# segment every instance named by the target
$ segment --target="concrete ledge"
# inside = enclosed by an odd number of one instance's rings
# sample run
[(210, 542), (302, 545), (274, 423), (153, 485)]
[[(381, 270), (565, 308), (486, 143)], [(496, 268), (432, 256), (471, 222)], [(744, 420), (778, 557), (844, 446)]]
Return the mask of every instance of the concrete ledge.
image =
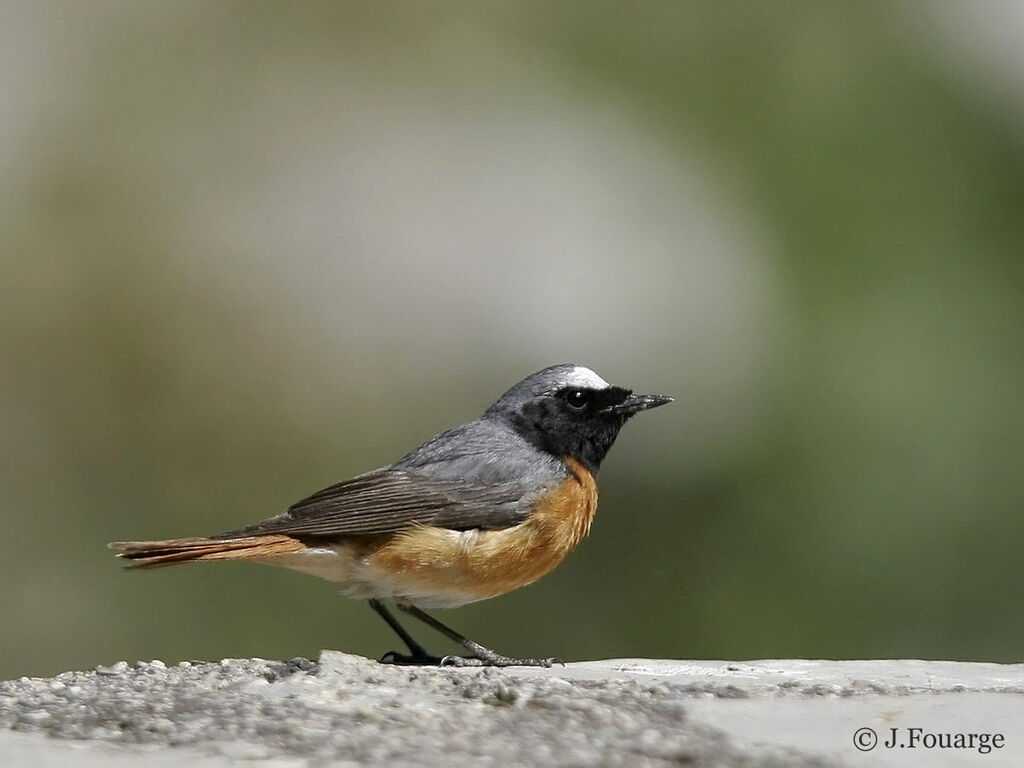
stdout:
[(0, 751), (4, 768), (64, 766), (174, 766), (280, 768), (320, 765), (560, 765), (871, 766), (1024, 766), (1024, 665), (921, 661), (818, 661), (692, 662), (640, 659), (581, 662), (551, 669), (446, 669), (392, 667), (359, 657), (325, 650), (318, 661), (223, 660), (167, 666), (160, 662), (120, 663), (88, 672), (67, 672), (50, 679), (25, 678), (0, 683)]

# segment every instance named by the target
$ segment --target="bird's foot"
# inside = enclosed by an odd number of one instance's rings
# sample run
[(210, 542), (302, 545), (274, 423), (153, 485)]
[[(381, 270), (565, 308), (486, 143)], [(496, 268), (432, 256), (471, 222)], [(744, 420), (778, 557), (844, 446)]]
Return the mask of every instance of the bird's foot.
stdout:
[(526, 666), (551, 668), (554, 664), (565, 665), (564, 661), (556, 657), (546, 658), (513, 658), (492, 652), (466, 657), (449, 655), (440, 659), (440, 666), (465, 667), (478, 667), (493, 666), (497, 667)]
[(408, 654), (402, 654), (395, 651), (389, 651), (380, 658), (380, 663), (404, 666), (440, 666), (444, 664), (444, 659), (425, 652)]

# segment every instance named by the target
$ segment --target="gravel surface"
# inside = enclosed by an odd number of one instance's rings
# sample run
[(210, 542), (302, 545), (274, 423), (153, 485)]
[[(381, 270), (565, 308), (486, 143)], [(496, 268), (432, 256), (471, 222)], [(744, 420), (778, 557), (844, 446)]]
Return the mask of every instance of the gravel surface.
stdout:
[[(0, 683), (0, 727), (23, 733), (120, 745), (131, 754), (160, 755), (145, 745), (179, 747), (191, 754), (190, 764), (205, 756), (213, 766), (242, 762), (247, 765), (363, 765), (638, 766), (680, 764), (699, 766), (821, 766), (834, 764), (784, 748), (740, 746), (715, 727), (693, 722), (687, 715), (687, 701), (709, 692), (659, 679), (566, 679), (556, 670), (520, 674), (521, 670), (402, 668), (332, 651), (316, 661), (225, 660), (213, 663), (185, 663), (169, 667), (161, 662), (118, 663), (88, 672), (66, 672), (49, 679), (26, 678)], [(39, 742), (8, 733), (9, 754), (39, 768)], [(117, 752), (106, 747), (94, 755), (96, 765), (116, 765)], [(86, 765), (90, 753), (78, 751), (74, 763)], [(723, 687), (720, 695), (740, 695)]]
[[(319, 660), (186, 662), (169, 667), (161, 662), (118, 663), (86, 672), (67, 672), (50, 679), (25, 678), (0, 683), (0, 767), (5, 768), (181, 768), (317, 768), (370, 765), (403, 766), (851, 766), (855, 768), (955, 766), (1018, 767), (1024, 764), (1024, 665), (906, 660), (848, 661), (776, 660), (745, 662), (634, 659), (579, 662), (556, 668), (467, 669), (394, 667), (352, 655), (325, 650)], [(1000, 747), (986, 751), (885, 743), (895, 733), (903, 743), (913, 728), (932, 734), (1000, 734)]]

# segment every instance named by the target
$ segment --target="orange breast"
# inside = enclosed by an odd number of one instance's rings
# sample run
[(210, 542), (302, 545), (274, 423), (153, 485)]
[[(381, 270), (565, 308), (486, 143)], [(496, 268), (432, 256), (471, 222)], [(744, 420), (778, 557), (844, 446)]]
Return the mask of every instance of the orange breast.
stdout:
[(451, 606), (495, 596), (531, 583), (556, 567), (588, 533), (597, 507), (597, 488), (593, 476), (583, 465), (567, 457), (565, 462), (572, 472), (568, 479), (538, 500), (526, 521), (513, 527), (497, 530), (453, 531), (435, 527), (418, 527), (392, 537), (364, 560), (366, 567), (360, 581), (379, 581), (394, 598), (424, 605)]

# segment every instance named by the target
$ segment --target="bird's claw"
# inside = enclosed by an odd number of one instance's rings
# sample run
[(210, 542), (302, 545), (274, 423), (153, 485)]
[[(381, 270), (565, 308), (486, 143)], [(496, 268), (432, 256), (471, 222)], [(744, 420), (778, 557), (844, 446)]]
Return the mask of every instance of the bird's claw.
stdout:
[(402, 654), (395, 651), (389, 651), (380, 658), (379, 662), (383, 664), (388, 664), (402, 666), (429, 666), (442, 665), (444, 660), (439, 657), (434, 656), (425, 653), (421, 654)]
[(440, 661), (440, 666), (460, 667), (475, 667), (492, 666), (497, 667), (528, 666), (549, 668), (555, 664), (565, 666), (565, 662), (561, 659), (556, 657), (544, 658), (515, 658), (503, 656), (499, 654), (482, 656), (457, 656), (453, 655), (442, 657)]

